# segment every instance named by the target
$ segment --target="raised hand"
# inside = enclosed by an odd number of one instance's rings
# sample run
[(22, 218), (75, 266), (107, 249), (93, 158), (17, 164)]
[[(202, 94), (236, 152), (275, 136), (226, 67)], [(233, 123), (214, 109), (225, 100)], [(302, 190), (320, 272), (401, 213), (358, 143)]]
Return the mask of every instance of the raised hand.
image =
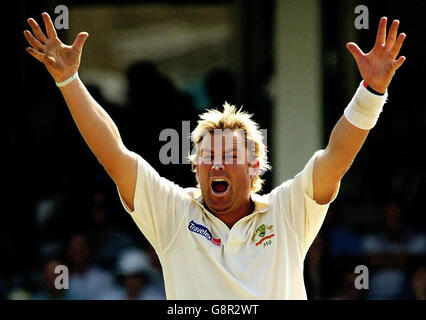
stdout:
[(387, 17), (382, 17), (379, 24), (375, 45), (371, 51), (366, 54), (353, 42), (347, 43), (346, 47), (351, 53), (355, 59), (362, 77), (369, 86), (380, 93), (384, 93), (389, 85), (397, 69), (400, 68), (406, 59), (406, 57), (402, 56), (396, 59), (406, 36), (404, 33), (400, 33), (397, 38), (397, 32), (399, 24), (399, 20), (394, 20), (390, 28), (388, 37), (386, 38)]
[(42, 14), (47, 34), (47, 38), (35, 20), (31, 18), (27, 20), (34, 34), (27, 30), (24, 31), (24, 35), (31, 46), (26, 49), (27, 52), (44, 64), (49, 72), (56, 82), (61, 82), (67, 79), (75, 73), (78, 69), (80, 64), (82, 49), (85, 41), (89, 35), (87, 32), (82, 32), (78, 34), (72, 46), (64, 45), (59, 39), (51, 19), (47, 13)]

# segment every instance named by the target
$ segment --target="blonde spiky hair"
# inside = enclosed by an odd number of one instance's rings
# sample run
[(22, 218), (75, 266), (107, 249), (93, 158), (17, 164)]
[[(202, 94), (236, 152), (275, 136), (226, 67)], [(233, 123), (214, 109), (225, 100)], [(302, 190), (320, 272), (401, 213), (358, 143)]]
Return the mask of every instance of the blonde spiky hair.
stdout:
[(199, 146), (206, 134), (213, 134), (215, 129), (226, 130), (226, 129), (233, 130), (241, 129), (244, 134), (246, 146), (250, 144), (254, 146), (254, 152), (255, 160), (259, 160), (259, 173), (255, 178), (252, 183), (251, 191), (255, 193), (260, 191), (264, 181), (259, 177), (265, 172), (271, 168), (267, 159), (267, 147), (263, 141), (263, 135), (259, 128), (258, 124), (252, 120), (252, 115), (240, 110), (243, 108), (241, 107), (238, 111), (235, 106), (225, 102), (223, 106), (223, 110), (222, 112), (216, 109), (208, 109), (205, 113), (201, 114), (196, 127), (191, 134), (191, 140), (195, 148), (193, 148), (193, 152), (189, 157), (194, 172), (196, 171), (195, 164), (198, 163), (199, 151)]

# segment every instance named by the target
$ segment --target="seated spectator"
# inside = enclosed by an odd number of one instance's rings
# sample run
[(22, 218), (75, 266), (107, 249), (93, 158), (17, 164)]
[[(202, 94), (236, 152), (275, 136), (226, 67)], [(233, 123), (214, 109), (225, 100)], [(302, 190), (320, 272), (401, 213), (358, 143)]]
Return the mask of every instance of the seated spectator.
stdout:
[(94, 263), (103, 268), (107, 269), (114, 268), (117, 257), (122, 250), (124, 248), (132, 246), (134, 241), (130, 236), (116, 227), (114, 223), (111, 222), (112, 218), (108, 208), (112, 206), (107, 202), (105, 193), (101, 191), (92, 192), (89, 211), (90, 223), (88, 237), (89, 242), (93, 250), (92, 258)]
[(149, 256), (142, 250), (134, 248), (125, 249), (118, 259), (117, 271), (119, 278), (120, 286), (105, 293), (101, 298), (107, 300), (165, 300), (165, 295), (164, 291), (158, 291), (157, 287), (151, 285), (151, 278), (154, 271), (151, 265)]
[(337, 295), (331, 297), (331, 300), (364, 300), (365, 298), (365, 294), (366, 290), (362, 289), (357, 289), (355, 285), (356, 278), (360, 276), (353, 271), (354, 270), (350, 270), (345, 273), (344, 274), (343, 278), (342, 285)]
[(165, 288), (164, 281), (161, 264), (157, 254), (155, 250), (149, 242), (147, 244), (147, 248), (144, 248), (147, 252), (150, 259), (150, 263), (153, 268), (152, 267), (152, 272), (150, 274), (150, 280), (149, 287), (152, 292), (157, 292), (157, 295), (162, 296), (166, 299), (165, 294)]
[(87, 300), (98, 299), (103, 292), (110, 290), (114, 284), (114, 280), (111, 274), (107, 271), (103, 270), (91, 263), (91, 252), (86, 238), (83, 234), (77, 233), (72, 235), (68, 244), (68, 248), (67, 253), (70, 265), (69, 266), (70, 277), (69, 282), (70, 293), (78, 299), (83, 299)]
[(35, 293), (32, 299), (37, 300), (71, 300), (76, 298), (72, 294), (68, 289), (64, 288), (57, 288), (55, 284), (56, 279), (61, 275), (55, 272), (56, 267), (64, 264), (60, 259), (56, 258), (49, 258), (45, 263), (43, 269), (43, 282), (42, 287), (39, 291)]
[(327, 213), (322, 230), (326, 235), (329, 242), (329, 248), (331, 256), (338, 259), (343, 257), (352, 256), (358, 256), (362, 254), (362, 247), (359, 234), (352, 229), (347, 223), (342, 223), (341, 219), (342, 213), (340, 202), (336, 201), (331, 204)]
[(409, 295), (409, 283), (406, 272), (408, 261), (411, 256), (425, 255), (426, 251), (426, 244), (424, 235), (412, 233), (404, 225), (402, 210), (398, 203), (394, 201), (387, 202), (383, 208), (384, 218), (384, 231), (366, 236), (363, 241), (363, 247), (365, 252), (369, 258), (369, 265), (372, 269), (371, 284), (369, 292), (369, 299), (406, 299)]
[(425, 265), (421, 265), (415, 270), (413, 275), (411, 279), (411, 284), (413, 296), (412, 298), (418, 300), (426, 300), (426, 267)]

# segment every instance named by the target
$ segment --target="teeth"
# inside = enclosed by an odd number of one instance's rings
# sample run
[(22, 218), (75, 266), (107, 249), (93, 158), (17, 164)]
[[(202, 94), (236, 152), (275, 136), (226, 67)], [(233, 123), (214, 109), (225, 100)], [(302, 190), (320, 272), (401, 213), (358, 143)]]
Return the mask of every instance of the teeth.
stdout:
[(213, 178), (212, 181), (215, 182), (228, 182), (224, 179), (220, 178)]

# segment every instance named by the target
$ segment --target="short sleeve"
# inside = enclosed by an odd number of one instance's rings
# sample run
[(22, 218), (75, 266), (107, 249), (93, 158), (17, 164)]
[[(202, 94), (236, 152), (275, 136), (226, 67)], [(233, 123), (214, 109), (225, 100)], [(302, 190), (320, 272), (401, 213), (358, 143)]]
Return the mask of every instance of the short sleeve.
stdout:
[(137, 154), (138, 167), (137, 165), (137, 175), (134, 199), (134, 211), (131, 211), (122, 198), (117, 186), (117, 188), (120, 200), (124, 208), (131, 216), (140, 230), (158, 253), (162, 252), (172, 240), (178, 231), (179, 224), (183, 221), (184, 215), (188, 210), (188, 207), (191, 202), (189, 195), (180, 187), (174, 183), (160, 176), (156, 170), (147, 162)]
[(281, 211), (284, 216), (285, 223), (287, 223), (289, 228), (293, 230), (297, 235), (301, 243), (303, 250), (303, 255), (305, 255), (318, 233), (324, 220), (330, 204), (337, 196), (340, 186), (340, 181), (336, 192), (328, 204), (318, 204), (313, 198), (313, 169), (315, 160), (324, 150), (318, 150), (310, 159), (302, 171), (297, 174), (294, 178), (283, 183), (271, 192), (274, 199), (275, 205), (279, 206)]

